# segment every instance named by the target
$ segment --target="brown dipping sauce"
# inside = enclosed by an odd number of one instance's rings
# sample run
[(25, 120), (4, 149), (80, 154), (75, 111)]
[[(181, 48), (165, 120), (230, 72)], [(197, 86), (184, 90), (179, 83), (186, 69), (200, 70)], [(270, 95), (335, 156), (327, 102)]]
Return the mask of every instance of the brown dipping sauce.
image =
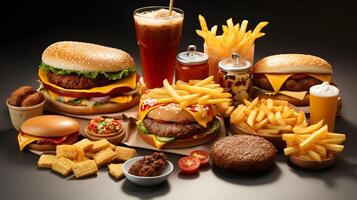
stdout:
[(166, 167), (167, 163), (167, 156), (163, 153), (156, 152), (151, 155), (143, 157), (143, 158), (132, 165), (129, 170), (129, 173), (136, 176), (151, 177), (160, 175), (164, 168)]

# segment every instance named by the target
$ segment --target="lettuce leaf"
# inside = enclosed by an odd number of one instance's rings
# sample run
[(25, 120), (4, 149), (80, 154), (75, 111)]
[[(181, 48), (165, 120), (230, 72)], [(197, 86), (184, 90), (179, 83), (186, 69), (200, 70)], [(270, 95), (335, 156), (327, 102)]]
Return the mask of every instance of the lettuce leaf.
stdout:
[(107, 79), (112, 80), (119, 80), (130, 75), (132, 73), (136, 72), (136, 67), (134, 66), (124, 70), (117, 72), (103, 72), (99, 71), (93, 72), (84, 71), (68, 70), (56, 68), (52, 66), (46, 64), (42, 62), (39, 67), (44, 70), (47, 71), (60, 75), (64, 75), (73, 74), (82, 75), (88, 78), (94, 79), (95, 78), (99, 75), (104, 75)]

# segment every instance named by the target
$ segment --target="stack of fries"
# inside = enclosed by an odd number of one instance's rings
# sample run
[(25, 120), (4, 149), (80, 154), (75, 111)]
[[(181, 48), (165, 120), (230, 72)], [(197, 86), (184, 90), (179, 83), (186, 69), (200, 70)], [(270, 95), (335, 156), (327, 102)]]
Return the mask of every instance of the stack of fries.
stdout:
[(231, 93), (225, 93), (223, 88), (218, 84), (213, 81), (213, 75), (203, 80), (191, 80), (187, 83), (182, 81), (177, 81), (176, 84), (170, 85), (166, 78), (163, 82), (164, 87), (152, 89), (147, 91), (143, 94), (142, 99), (147, 101), (150, 100), (155, 104), (176, 103), (182, 108), (195, 104), (206, 105), (215, 105), (222, 116), (230, 116), (230, 114), (234, 108), (231, 104)]
[(93, 142), (86, 139), (84, 139), (72, 145), (61, 145), (57, 146), (56, 151), (56, 155), (47, 155), (43, 154), (39, 159), (38, 163), (38, 167), (43, 168), (49, 168), (65, 176), (69, 175), (73, 172), (76, 178), (79, 178), (92, 175), (97, 174), (98, 168), (104, 165), (108, 164), (109, 169), (109, 173), (113, 176), (117, 178), (123, 177), (122, 164), (109, 164), (112, 162), (117, 161), (122, 162), (136, 156), (136, 150), (129, 148), (116, 146), (110, 143), (105, 139)]
[(305, 114), (302, 111), (298, 113), (289, 105), (287, 101), (280, 100), (266, 99), (260, 99), (257, 97), (251, 102), (247, 100), (244, 100), (244, 104), (239, 105), (236, 109), (232, 112), (230, 120), (231, 124), (237, 126), (247, 132), (265, 136), (279, 135), (283, 133), (288, 133), (292, 131), (296, 127), (305, 127), (307, 126)]
[(196, 30), (196, 33), (204, 39), (207, 49), (208, 54), (213, 54), (217, 57), (225, 58), (230, 57), (232, 53), (236, 52), (242, 54), (252, 48), (256, 39), (264, 36), (266, 34), (260, 31), (269, 23), (267, 22), (260, 22), (253, 31), (251, 30), (247, 31), (248, 21), (244, 19), (241, 24), (234, 24), (232, 18), (227, 20), (227, 25), (222, 25), (223, 35), (217, 35), (217, 25), (214, 25), (209, 31), (205, 18), (201, 15), (199, 15), (199, 19), (201, 30)]
[(323, 125), (323, 119), (321, 121), (315, 124), (311, 125), (307, 127), (298, 127), (294, 128), (293, 133), (283, 134), (283, 140), (287, 142), (287, 146), (284, 150), (284, 153), (286, 156), (293, 155), (305, 160), (320, 162), (327, 158), (329, 158), (339, 152), (342, 152), (344, 148), (342, 144), (346, 138), (346, 134), (332, 133), (328, 132), (328, 128), (327, 125)]

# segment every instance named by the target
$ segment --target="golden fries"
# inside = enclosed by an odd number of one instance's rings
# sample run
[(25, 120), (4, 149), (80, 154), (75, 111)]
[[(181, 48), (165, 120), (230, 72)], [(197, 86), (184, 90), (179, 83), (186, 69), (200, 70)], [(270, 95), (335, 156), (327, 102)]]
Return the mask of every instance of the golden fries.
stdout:
[[(323, 125), (323, 120), (317, 123), (304, 128), (298, 128), (293, 130), (294, 133), (283, 134), (282, 139), (287, 142), (287, 146), (284, 150), (284, 153), (286, 156), (293, 155), (297, 156), (302, 159), (307, 160), (319, 162), (339, 152), (342, 152), (345, 146), (341, 145), (346, 138), (345, 134), (333, 133), (328, 133), (328, 129), (327, 125)], [(299, 112), (297, 122), (303, 123), (302, 120), (302, 116)]]
[(248, 22), (247, 20), (243, 20), (241, 24), (234, 24), (231, 18), (226, 21), (226, 25), (222, 26), (223, 35), (216, 35), (218, 26), (214, 25), (210, 30), (208, 27), (205, 19), (201, 14), (198, 17), (201, 28), (201, 30), (196, 30), (197, 34), (204, 39), (208, 52), (211, 52), (216, 55), (219, 55), (219, 57), (228, 57), (234, 52), (242, 53), (248, 50), (253, 46), (256, 39), (264, 36), (266, 34), (260, 32), (266, 25), (267, 27), (268, 22), (261, 22), (257, 25), (253, 31), (247, 30)]
[(179, 104), (180, 108), (185, 108), (191, 105), (197, 104), (204, 105), (215, 105), (221, 116), (230, 116), (234, 108), (231, 104), (232, 102), (230, 93), (224, 92), (224, 89), (218, 84), (213, 81), (213, 75), (203, 80), (192, 80), (187, 83), (179, 80), (174, 85), (170, 85), (168, 81), (164, 79), (163, 83), (164, 87), (152, 89), (145, 92), (142, 97), (142, 101), (147, 101), (153, 104), (161, 104), (174, 103)]
[(251, 102), (247, 100), (244, 100), (244, 105), (242, 104), (232, 111), (230, 122), (235, 125), (249, 132), (262, 135), (269, 136), (292, 132), (294, 127), (298, 125), (300, 129), (305, 127), (306, 122), (305, 115), (303, 112), (299, 114), (291, 107), (289, 105), (287, 101), (267, 99), (262, 99), (256, 98)]

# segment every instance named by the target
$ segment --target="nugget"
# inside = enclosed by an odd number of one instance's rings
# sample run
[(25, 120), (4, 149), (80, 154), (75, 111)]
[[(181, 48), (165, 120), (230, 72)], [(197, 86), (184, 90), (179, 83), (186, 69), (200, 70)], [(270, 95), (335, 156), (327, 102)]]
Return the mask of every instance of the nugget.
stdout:
[(118, 179), (124, 177), (123, 166), (123, 164), (119, 163), (121, 164), (109, 164), (108, 166), (109, 170), (109, 174), (110, 174), (116, 178)]
[(57, 161), (57, 157), (54, 155), (48, 155), (44, 154), (42, 155), (41, 155), (38, 161), (38, 167), (41, 168), (52, 168), (53, 163)]
[(33, 87), (29, 86), (23, 86), (19, 88), (11, 93), (9, 98), (8, 101), (9, 104), (15, 106), (21, 106), (22, 101), (28, 96), (36, 92), (36, 91)]
[(37, 105), (44, 101), (45, 99), (44, 95), (40, 92), (35, 92), (37, 93), (34, 93), (26, 97), (21, 103), (21, 107), (25, 107)]
[(97, 174), (98, 169), (96, 164), (95, 161), (91, 160), (87, 160), (79, 163), (74, 164), (72, 168), (73, 170), (73, 172), (76, 178), (79, 178), (92, 175)]
[(57, 172), (63, 175), (63, 176), (67, 176), (72, 173), (72, 168), (74, 164), (74, 162), (66, 158), (62, 157), (60, 158), (58, 158), (52, 165), (52, 170)]
[(257, 136), (247, 135), (236, 135), (223, 138), (214, 143), (210, 151), (210, 155), (214, 164), (218, 167), (226, 170), (235, 172), (243, 174), (248, 174), (261, 173), (266, 171), (270, 169), (273, 165), (277, 151), (273, 145), (268, 141), (263, 138)]

